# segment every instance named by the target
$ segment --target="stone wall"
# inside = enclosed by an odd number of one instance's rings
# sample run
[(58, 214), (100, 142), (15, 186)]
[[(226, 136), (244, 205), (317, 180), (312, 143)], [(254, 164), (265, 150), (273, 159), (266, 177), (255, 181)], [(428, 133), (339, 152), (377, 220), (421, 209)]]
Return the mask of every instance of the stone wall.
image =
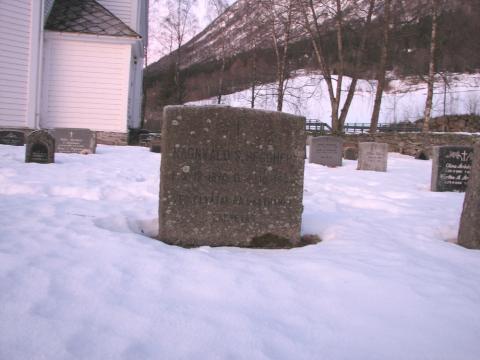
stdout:
[(476, 141), (480, 141), (480, 134), (466, 134), (444, 133), (377, 133), (375, 134), (346, 134), (342, 135), (344, 142), (344, 149), (351, 148), (358, 149), (358, 143), (363, 142), (374, 142), (387, 143), (389, 146), (389, 151), (414, 156), (416, 156), (423, 152), (430, 158), (432, 146), (445, 145), (457, 145), (472, 146)]
[[(476, 115), (451, 115), (445, 116), (438, 117), (431, 119), (430, 124), (430, 131), (437, 132), (462, 132), (475, 133), (480, 132), (480, 116)], [(416, 123), (421, 130), (423, 120), (418, 120)]]

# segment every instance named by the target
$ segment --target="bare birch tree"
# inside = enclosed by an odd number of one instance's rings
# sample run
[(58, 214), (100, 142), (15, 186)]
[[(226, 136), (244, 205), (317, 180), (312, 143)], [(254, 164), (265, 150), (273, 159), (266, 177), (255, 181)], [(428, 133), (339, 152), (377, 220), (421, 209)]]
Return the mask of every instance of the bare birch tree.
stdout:
[(390, 36), (389, 37), (390, 20), (391, 0), (384, 0), (383, 32), (383, 38), (379, 65), (377, 73), (377, 85), (374, 106), (371, 119), (370, 126), (370, 132), (372, 133), (376, 132), (377, 129), (383, 94), (385, 86), (386, 79), (386, 67), (388, 55)]
[(424, 132), (428, 132), (430, 123), (432, 109), (435, 71), (435, 62), (437, 30), (437, 21), (439, 4), (439, 0), (431, 0), (430, 3), (431, 8), (432, 24), (431, 33), (430, 48), (430, 52), (429, 69), (427, 82), (428, 88), (427, 92), (427, 96), (424, 114), (424, 119), (422, 131)]
[(292, 39), (292, 33), (294, 22), (294, 15), (299, 13), (295, 11), (296, 0), (259, 0), (262, 7), (263, 20), (261, 19), (266, 25), (271, 39), (275, 57), (276, 65), (276, 79), (277, 111), (282, 111), (285, 93), (286, 81), (288, 74), (288, 61), (289, 49)]
[[(220, 68), (218, 77), (217, 94), (217, 104), (221, 104), (224, 87), (224, 78), (227, 56), (228, 49), (227, 48), (230, 44), (229, 45), (228, 32), (228, 27), (227, 22), (225, 18), (220, 19), (219, 28), (220, 54), (219, 52), (220, 62)], [(217, 18), (222, 15), (228, 7), (227, 1), (223, 0), (209, 0), (209, 5), (213, 8), (213, 12)]]
[[(341, 110), (342, 99), (343, 83), (345, 72), (344, 29), (344, 11), (347, 6), (352, 6), (353, 3), (343, 0), (300, 0), (303, 22), (311, 41), (315, 57), (327, 86), (331, 109), (332, 132), (336, 134), (343, 132), (344, 125), (355, 91), (359, 77), (359, 70), (363, 59), (370, 26), (375, 6), (375, 0), (369, 0), (367, 9), (357, 8), (352, 12), (361, 15), (363, 20), (360, 28), (361, 36), (360, 44), (356, 50), (351, 82), (348, 88), (347, 96)], [(335, 24), (336, 36), (336, 42), (338, 63), (336, 67), (336, 79), (334, 79), (332, 67), (325, 51), (325, 35), (320, 24), (327, 19), (333, 19)]]
[(181, 76), (182, 48), (181, 48), (186, 38), (194, 34), (197, 27), (197, 20), (192, 11), (192, 7), (196, 2), (196, 0), (166, 0), (166, 6), (168, 10), (168, 14), (164, 18), (160, 25), (165, 27), (164, 31), (167, 35), (166, 40), (169, 42), (171, 50), (174, 50), (174, 79), (176, 95), (176, 102), (180, 105), (183, 101), (183, 88)]
[(244, 21), (248, 29), (248, 34), (249, 34), (247, 51), (251, 54), (249, 61), (251, 65), (250, 78), (250, 91), (249, 102), (251, 108), (255, 108), (255, 105), (257, 97), (261, 88), (261, 83), (259, 82), (257, 69), (258, 55), (258, 51), (261, 45), (262, 35), (261, 31), (262, 25), (258, 18), (262, 18), (259, 13), (259, 7), (255, 6), (257, 4), (257, 0), (245, 0), (245, 7), (251, 11), (244, 12)]

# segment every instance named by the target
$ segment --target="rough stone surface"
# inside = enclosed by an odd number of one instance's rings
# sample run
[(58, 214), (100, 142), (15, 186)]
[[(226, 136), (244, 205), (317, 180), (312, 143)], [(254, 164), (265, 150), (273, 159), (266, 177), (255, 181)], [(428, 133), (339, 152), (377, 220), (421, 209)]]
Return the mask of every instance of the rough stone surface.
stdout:
[(441, 192), (444, 191), (451, 191), (464, 192), (466, 189), (468, 180), (470, 176), (473, 153), (473, 147), (457, 146), (440, 146), (433, 148), (431, 186), (431, 191)]
[[(477, 115), (450, 115), (438, 117), (431, 119), (429, 126), (430, 131), (445, 132), (480, 132), (480, 117)], [(421, 128), (423, 125), (423, 119), (416, 121), (417, 126)]]
[(351, 147), (347, 147), (344, 151), (344, 158), (348, 160), (357, 160), (358, 158), (358, 152), (357, 148)]
[(366, 170), (383, 172), (387, 172), (388, 150), (388, 144), (382, 143), (369, 142), (365, 143), (360, 143), (359, 146), (358, 170)]
[(407, 133), (396, 132), (392, 133), (358, 134), (343, 134), (344, 144), (344, 149), (350, 147), (358, 149), (358, 144), (364, 142), (371, 142), (388, 143), (390, 152), (395, 152), (416, 157), (423, 151), (431, 159), (433, 146), (452, 145), (471, 146), (480, 139), (480, 135), (476, 134), (463, 134), (441, 133)]
[(38, 130), (34, 131), (28, 135), (26, 143), (26, 151), (25, 162), (28, 163), (33, 162), (46, 164), (50, 163), (54, 163), (55, 144), (55, 140), (53, 136), (46, 130)]
[(100, 131), (96, 131), (96, 134), (97, 144), (112, 145), (128, 145), (128, 133), (108, 132)]
[(51, 130), (51, 132), (55, 139), (55, 152), (62, 153), (94, 154), (96, 150), (96, 137), (95, 133), (88, 129), (62, 128), (58, 128)]
[(23, 146), (25, 143), (25, 136), (24, 132), (20, 131), (10, 130), (6, 130), (8, 131), (0, 131), (0, 144), (4, 145)]
[(305, 118), (282, 113), (236, 108), (211, 106), (196, 107), (170, 106), (165, 108), (162, 135), (162, 151), (159, 218), (159, 239), (167, 243), (185, 246), (257, 246), (277, 244), (281, 246), (300, 244), (300, 228), (301, 224), (305, 146)]
[(342, 166), (343, 139), (335, 136), (321, 136), (319, 137), (315, 137), (311, 139), (310, 149), (309, 154), (309, 162), (312, 163), (333, 167)]
[(480, 249), (480, 141), (474, 147), (474, 153), (470, 177), (466, 192), (460, 224), (458, 239), (458, 244), (470, 249)]

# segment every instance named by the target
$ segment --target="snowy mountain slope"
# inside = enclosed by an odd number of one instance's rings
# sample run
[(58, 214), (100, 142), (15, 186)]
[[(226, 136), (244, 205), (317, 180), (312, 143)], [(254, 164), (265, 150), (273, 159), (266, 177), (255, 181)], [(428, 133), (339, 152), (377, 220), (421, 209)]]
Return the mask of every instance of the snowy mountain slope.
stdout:
[[(331, 125), (330, 113), (331, 109), (326, 86), (320, 75), (308, 74), (300, 70), (295, 77), (289, 81), (285, 101), (284, 112), (305, 116), (308, 120), (313, 118)], [(446, 88), (441, 78), (437, 78), (434, 94), (433, 116), (442, 116), (444, 112), (448, 115), (463, 114), (475, 114), (480, 115), (480, 74), (451, 74), (449, 80), (450, 82)], [(427, 86), (425, 82), (421, 82), (417, 79), (408, 78), (404, 80), (390, 80), (388, 89), (383, 96), (380, 118), (380, 123), (392, 123), (406, 121), (415, 121), (422, 118), (426, 100)], [(357, 86), (357, 90), (347, 117), (347, 123), (369, 123), (374, 104), (376, 81), (360, 80)], [(256, 108), (268, 110), (276, 110), (275, 84), (266, 84), (257, 90)], [(223, 96), (222, 104), (239, 107), (250, 107), (251, 95), (250, 89)], [(212, 98), (189, 103), (193, 105), (209, 105), (216, 104), (217, 98)], [(344, 90), (347, 91), (350, 82), (348, 78), (344, 83)]]
[[(162, 21), (168, 14), (166, 0), (150, 0), (149, 21), (149, 39), (148, 58), (149, 64), (156, 61), (166, 55), (165, 39), (162, 38), (161, 27), (163, 26)], [(210, 0), (200, 0), (195, 2), (193, 9), (193, 14), (195, 15), (197, 22), (197, 33), (207, 27), (212, 21), (212, 6)], [(227, 3), (232, 4), (234, 0), (228, 0)], [(190, 38), (186, 38), (185, 41), (191, 40)]]
[(306, 163), (304, 201), (303, 234), (319, 234), (324, 241), (316, 245), (290, 250), (260, 250), (229, 248), (209, 248), (185, 249), (167, 245), (147, 237), (157, 232), (158, 197), (160, 157), (144, 148), (99, 146), (96, 155), (57, 154), (55, 164), (24, 164), (24, 147), (0, 146), (0, 359), (198, 359), (303, 359), (435, 360), (442, 359), (477, 360), (480, 353), (480, 313), (480, 252), (464, 249), (450, 242), (455, 239), (464, 195), (459, 193), (433, 193), (429, 191), (431, 162), (390, 153), (387, 173), (356, 171), (356, 161), (345, 161), (342, 168), (330, 168)]

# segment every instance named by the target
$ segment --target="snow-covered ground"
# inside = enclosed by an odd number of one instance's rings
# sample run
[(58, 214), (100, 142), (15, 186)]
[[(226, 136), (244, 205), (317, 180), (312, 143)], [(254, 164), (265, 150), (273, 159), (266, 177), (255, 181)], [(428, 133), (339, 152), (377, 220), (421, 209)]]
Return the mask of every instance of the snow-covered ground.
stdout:
[(464, 195), (459, 193), (434, 193), (429, 191), (431, 162), (391, 153), (387, 173), (356, 171), (356, 161), (345, 161), (342, 168), (330, 168), (306, 163), (303, 226), (303, 234), (317, 234), (324, 240), (319, 244), (291, 250), (261, 250), (230, 248), (209, 248), (185, 249), (167, 245), (146, 236), (156, 234), (160, 157), (144, 148), (99, 146), (96, 155), (56, 154), (56, 164), (24, 164), (24, 148), (0, 145), (0, 359), (362, 359), (476, 360), (480, 358), (480, 251), (468, 250), (454, 244)]
[[(436, 80), (434, 93), (433, 116), (464, 114), (475, 114), (480, 115), (480, 74), (448, 74), (447, 79), (447, 88), (440, 75)], [(289, 81), (287, 87), (284, 107), (283, 111), (304, 116), (308, 119), (316, 119), (331, 124), (330, 109), (331, 109), (326, 84), (320, 75), (306, 75), (304, 71), (299, 71), (298, 75)], [(391, 80), (383, 97), (379, 123), (392, 123), (404, 121), (414, 121), (423, 118), (427, 92), (427, 84), (411, 78), (404, 80)], [(360, 80), (347, 117), (347, 123), (369, 123), (374, 103), (376, 85), (375, 81)], [(275, 84), (269, 84), (261, 87), (258, 92), (255, 107), (261, 109), (276, 110)], [(227, 105), (245, 107), (250, 107), (251, 90), (246, 90), (229, 95), (224, 96), (222, 102)], [(195, 105), (216, 104), (217, 99), (214, 98), (190, 103)], [(351, 78), (346, 78), (343, 84), (344, 92), (342, 96), (344, 102)]]

